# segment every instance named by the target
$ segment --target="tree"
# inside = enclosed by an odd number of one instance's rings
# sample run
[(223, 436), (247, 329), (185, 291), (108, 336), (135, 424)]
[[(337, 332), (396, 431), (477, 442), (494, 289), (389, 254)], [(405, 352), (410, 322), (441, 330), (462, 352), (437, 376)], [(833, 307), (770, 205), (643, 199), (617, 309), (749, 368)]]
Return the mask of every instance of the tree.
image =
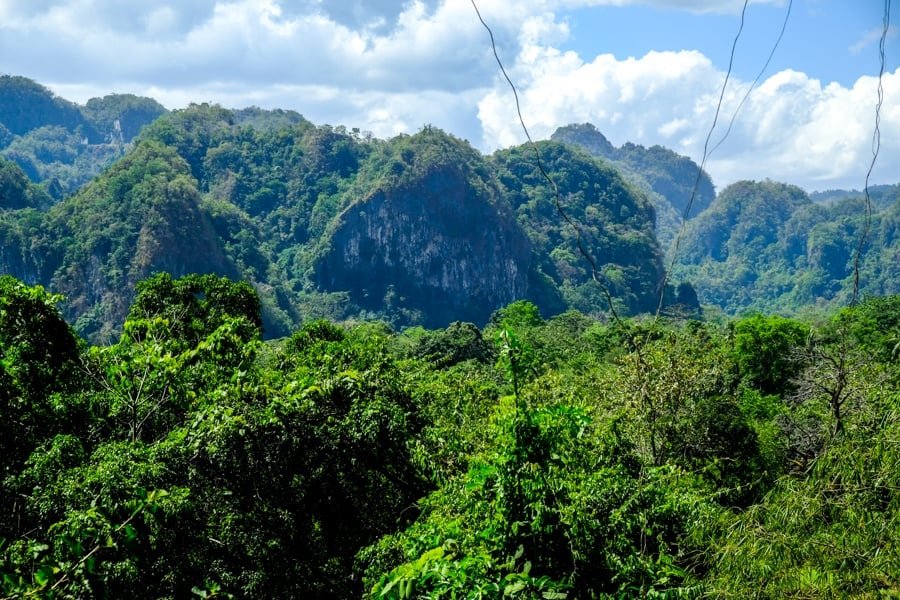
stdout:
[(518, 300), (502, 308), (495, 310), (490, 319), (491, 324), (501, 327), (524, 328), (537, 326), (543, 323), (539, 308), (533, 303), (527, 300)]
[(877, 385), (879, 382), (872, 369), (873, 363), (864, 358), (844, 326), (838, 325), (837, 330), (826, 334), (823, 338), (813, 339), (802, 354), (803, 362), (807, 365), (795, 380), (796, 390), (792, 398), (797, 404), (815, 403), (823, 400), (831, 420), (831, 436), (839, 434), (843, 431), (849, 409), (857, 408), (866, 396), (863, 379), (868, 378), (867, 385)]
[(37, 395), (70, 383), (71, 368), (78, 355), (78, 343), (70, 328), (60, 315), (56, 307), (63, 297), (47, 293), (42, 286), (28, 286), (9, 276), (0, 276), (0, 357), (22, 391), (29, 394)]
[(489, 344), (483, 339), (481, 331), (472, 323), (457, 322), (450, 324), (444, 331), (428, 332), (419, 338), (413, 351), (414, 356), (431, 361), (437, 366), (446, 368), (463, 361), (472, 360), (483, 362), (490, 362), (493, 358), (493, 351)]
[(250, 286), (212, 275), (190, 275), (174, 281), (168, 274), (160, 274), (140, 283), (119, 343), (113, 346), (92, 348), (85, 362), (85, 370), (108, 399), (108, 419), (117, 424), (114, 430), (124, 430), (131, 441), (161, 436), (177, 425), (194, 402), (224, 378), (229, 379), (235, 371), (246, 370), (253, 360), (261, 325), (258, 297)]
[(22, 504), (19, 497), (4, 482), (18, 473), (29, 454), (57, 433), (74, 429), (79, 421), (77, 403), (60, 402), (61, 395), (82, 387), (78, 375), (80, 345), (71, 330), (58, 313), (55, 305), (62, 298), (48, 293), (40, 286), (30, 287), (9, 276), (0, 276), (0, 540), (16, 532), (22, 515)]
[(159, 273), (137, 284), (137, 293), (128, 315), (128, 320), (134, 323), (132, 330), (125, 335), (132, 338), (140, 338), (147, 334), (147, 327), (141, 323), (149, 323), (156, 318), (164, 319), (168, 325), (167, 337), (170, 342), (185, 347), (193, 347), (212, 333), (229, 318), (242, 318), (256, 330), (255, 335), (260, 335), (262, 326), (259, 298), (251, 286), (245, 282), (232, 282), (226, 278), (213, 275), (189, 275), (176, 280), (166, 273)]
[(866, 297), (859, 305), (844, 309), (835, 318), (835, 324), (842, 328), (860, 350), (870, 355), (871, 359), (886, 363), (900, 359), (900, 314), (900, 295)]
[(775, 315), (767, 316), (757, 314), (737, 321), (734, 326), (733, 346), (735, 363), (739, 374), (750, 384), (766, 394), (778, 394), (783, 396), (790, 393), (793, 380), (797, 375), (804, 364), (799, 360), (797, 351), (805, 344), (810, 332), (809, 327), (801, 323)]

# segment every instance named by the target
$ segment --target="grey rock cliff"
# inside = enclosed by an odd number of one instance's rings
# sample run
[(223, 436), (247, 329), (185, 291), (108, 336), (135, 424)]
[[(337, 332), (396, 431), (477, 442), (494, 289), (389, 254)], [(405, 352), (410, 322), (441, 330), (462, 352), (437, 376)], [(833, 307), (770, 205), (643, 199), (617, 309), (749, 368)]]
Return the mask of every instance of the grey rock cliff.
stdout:
[(353, 301), (365, 308), (380, 309), (386, 304), (395, 309), (417, 312), (424, 317), (426, 325), (442, 325), (454, 319), (485, 322), (493, 310), (526, 295), (531, 253), (530, 244), (508, 208), (498, 201), (499, 196), (494, 187), (481, 180), (477, 186), (472, 184), (473, 173), (465, 165), (434, 165), (416, 176), (380, 186), (364, 199), (350, 206), (339, 216), (316, 270), (316, 282), (324, 289), (348, 290)]

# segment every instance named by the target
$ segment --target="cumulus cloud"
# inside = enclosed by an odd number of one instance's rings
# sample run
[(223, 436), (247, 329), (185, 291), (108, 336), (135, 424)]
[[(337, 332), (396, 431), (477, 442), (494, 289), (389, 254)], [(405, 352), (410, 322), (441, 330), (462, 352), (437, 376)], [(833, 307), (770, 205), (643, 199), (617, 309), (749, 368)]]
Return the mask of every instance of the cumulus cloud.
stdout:
[[(2, 70), (27, 75), (52, 87), (60, 95), (80, 102), (112, 91), (151, 95), (172, 109), (193, 102), (213, 101), (228, 106), (255, 105), (296, 109), (315, 121), (357, 125), (383, 136), (415, 130), (427, 123), (450, 129), (455, 134), (478, 141), (477, 99), (492, 82), (495, 67), (481, 27), (469, 3), (440, 0), (196, 0), (131, 0), (127, 3), (110, 0), (10, 0), (0, 4), (0, 56), (8, 57)], [(486, 17), (493, 20), (502, 53), (512, 58), (518, 54), (520, 29), (528, 21), (531, 39), (539, 38), (533, 7), (525, 1), (510, 7), (502, 0), (484, 0), (479, 4)]]
[[(193, 0), (180, 2), (88, 0), (26, 2), (19, 0), (2, 4), (0, 51), (25, 72), (56, 83), (150, 81), (160, 84), (182, 85), (197, 81), (269, 84), (320, 84), (362, 89), (409, 91), (423, 88), (447, 90), (467, 88), (490, 72), (471, 7), (458, 2), (347, 2), (307, 0), (295, 3), (272, 0)], [(25, 56), (20, 49), (31, 49)]]
[[(725, 76), (708, 58), (695, 51), (651, 52), (642, 57), (619, 60), (611, 55), (601, 55), (587, 62), (572, 52), (563, 53), (551, 47), (525, 47), (510, 69), (518, 83), (523, 115), (534, 137), (546, 138), (561, 124), (592, 121), (615, 145), (630, 141), (646, 145), (661, 144), (700, 161)], [(758, 85), (738, 112), (728, 137), (718, 145), (750, 84), (732, 78), (724, 96), (722, 110), (708, 148), (716, 148), (706, 167), (720, 186), (741, 179), (773, 178), (816, 190), (831, 187), (860, 187), (870, 161), (877, 79), (863, 76), (849, 89), (836, 83), (825, 84), (797, 71), (786, 70), (772, 75)], [(484, 147), (504, 147), (524, 141), (509, 88), (501, 81), (478, 102)], [(884, 77), (886, 103), (881, 116), (882, 148), (874, 179), (893, 183), (897, 176), (889, 166), (900, 161), (900, 101), (900, 69)]]
[[(382, 34), (393, 28), (409, 4), (409, 0), (313, 0), (309, 4), (334, 21), (352, 29), (363, 29)], [(419, 2), (428, 12), (432, 12), (438, 4), (438, 0), (431, 0), (427, 2)]]

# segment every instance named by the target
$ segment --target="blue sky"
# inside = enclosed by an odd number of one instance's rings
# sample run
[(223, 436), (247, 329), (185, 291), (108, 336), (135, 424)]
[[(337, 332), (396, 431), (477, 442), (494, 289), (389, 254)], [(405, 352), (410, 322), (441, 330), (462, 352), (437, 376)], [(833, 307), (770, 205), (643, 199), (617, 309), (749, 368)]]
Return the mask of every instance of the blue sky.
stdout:
[[(64, 97), (80, 102), (116, 91), (152, 96), (171, 109), (206, 101), (229, 107), (256, 106), (297, 110), (314, 122), (359, 127), (381, 137), (414, 132), (426, 124), (437, 125), (487, 152), (524, 141), (509, 89), (496, 68), (486, 34), (466, 0), (55, 0), (0, 0), (0, 72), (29, 76)], [(503, 59), (520, 92), (524, 115), (535, 138), (547, 138), (558, 127), (573, 122), (592, 122), (614, 143), (662, 144), (699, 161), (724, 78), (743, 0), (478, 0), (478, 5), (495, 32)], [(812, 189), (861, 188), (871, 155), (882, 4), (881, 0), (795, 0), (786, 35), (763, 79), (739, 110), (731, 134), (707, 163), (718, 188), (740, 179), (776, 179)], [(788, 0), (751, 0), (723, 108), (723, 123), (733, 115), (771, 49), (785, 14)], [(900, 182), (900, 43), (892, 30), (888, 43), (882, 149), (873, 182)]]
[[(731, 48), (740, 23), (739, 7), (727, 13), (700, 13), (647, 6), (593, 6), (562, 12), (561, 16), (569, 25), (572, 37), (560, 46), (586, 56), (610, 52), (620, 59), (630, 56), (642, 56), (651, 50), (673, 50), (696, 49), (711, 59), (717, 68), (727, 69)], [(785, 69), (798, 70), (818, 79), (850, 86), (863, 74), (876, 75), (879, 69), (878, 40), (882, 28), (883, 4), (877, 0), (794, 0), (784, 36), (768, 69), (770, 74)], [(781, 30), (787, 11), (787, 3), (749, 4), (735, 56), (734, 74), (751, 82), (765, 62)], [(897, 67), (898, 37), (893, 34), (888, 39), (888, 67)]]

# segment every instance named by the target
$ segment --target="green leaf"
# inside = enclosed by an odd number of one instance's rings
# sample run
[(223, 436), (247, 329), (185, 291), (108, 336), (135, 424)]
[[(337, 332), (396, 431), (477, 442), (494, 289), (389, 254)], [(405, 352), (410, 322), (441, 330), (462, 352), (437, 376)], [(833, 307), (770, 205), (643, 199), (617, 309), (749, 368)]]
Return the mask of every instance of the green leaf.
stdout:
[(42, 588), (46, 586), (50, 580), (53, 574), (53, 570), (50, 566), (45, 566), (35, 571), (33, 577), (34, 581), (38, 586)]
[(517, 594), (523, 590), (527, 587), (527, 583), (523, 581), (517, 581), (507, 585), (504, 589), (504, 596), (512, 596)]
[(123, 528), (126, 543), (129, 543), (133, 541), (137, 538), (137, 533), (134, 527), (130, 524), (126, 524)]
[(398, 577), (389, 582), (385, 587), (381, 590), (380, 597), (384, 597), (399, 583), (403, 582), (403, 577)]

